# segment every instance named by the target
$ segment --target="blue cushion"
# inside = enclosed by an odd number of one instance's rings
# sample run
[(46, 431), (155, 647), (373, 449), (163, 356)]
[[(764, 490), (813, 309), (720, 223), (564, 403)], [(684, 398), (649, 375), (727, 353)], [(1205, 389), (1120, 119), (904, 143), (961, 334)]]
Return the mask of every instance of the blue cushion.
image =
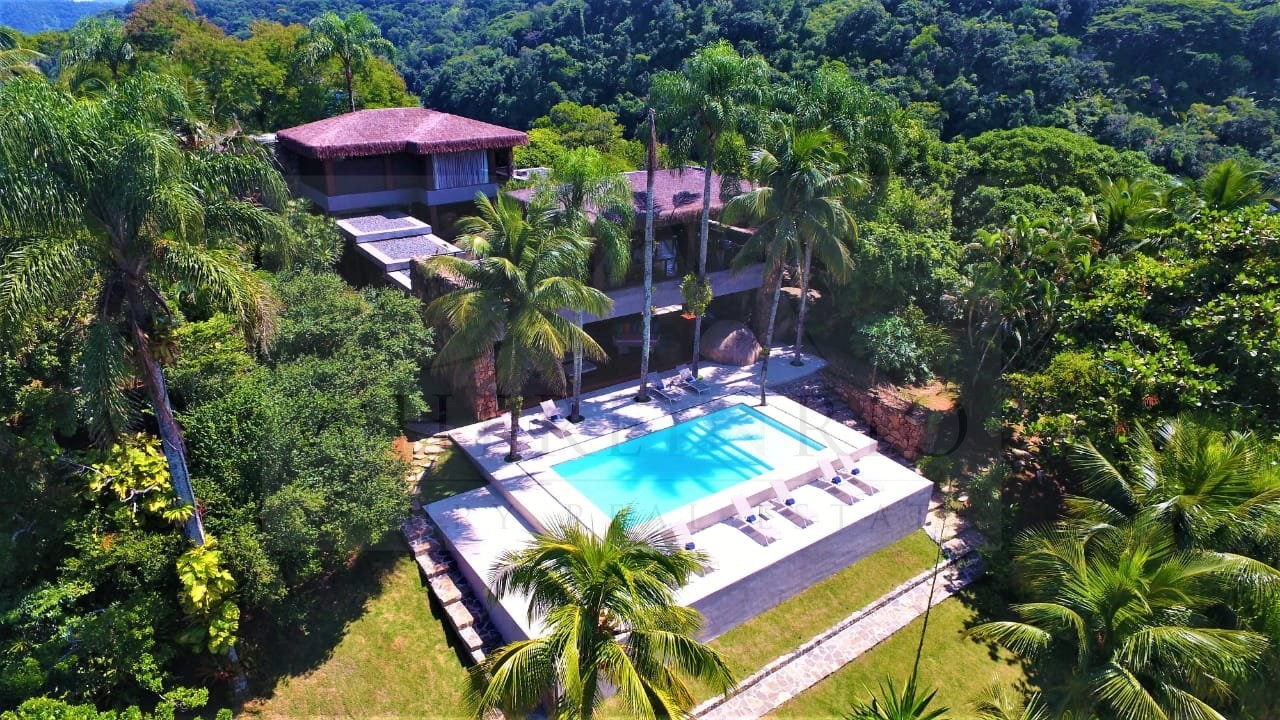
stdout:
[(684, 548), (686, 550), (691, 551), (695, 549), (695, 543), (693, 542), (686, 542)]
[(852, 475), (856, 475), (860, 474), (860, 469), (855, 467), (852, 471)]
[(753, 523), (757, 520), (757, 516), (753, 514), (746, 516), (746, 521), (749, 523)]
[(794, 505), (795, 503), (795, 499), (793, 498), (786, 498), (785, 501), (785, 505), (790, 506)]
[(836, 476), (831, 479), (832, 484), (840, 484), (842, 481), (840, 477)]

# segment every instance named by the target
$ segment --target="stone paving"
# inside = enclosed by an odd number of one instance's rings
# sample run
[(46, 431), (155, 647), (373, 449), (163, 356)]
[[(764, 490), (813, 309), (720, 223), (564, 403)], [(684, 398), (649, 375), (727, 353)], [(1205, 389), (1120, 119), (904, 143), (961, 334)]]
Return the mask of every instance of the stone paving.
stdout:
[(975, 532), (961, 528), (953, 536), (948, 528), (949, 539), (941, 544), (947, 559), (937, 566), (937, 586), (931, 589), (934, 568), (921, 573), (806, 643), (795, 651), (777, 659), (740, 683), (735, 693), (711, 699), (694, 709), (691, 716), (700, 720), (736, 720), (761, 717), (798, 695), (899, 631), (923, 613), (927, 607), (936, 606), (982, 575), (981, 562), (974, 551), (981, 543), (981, 537)]

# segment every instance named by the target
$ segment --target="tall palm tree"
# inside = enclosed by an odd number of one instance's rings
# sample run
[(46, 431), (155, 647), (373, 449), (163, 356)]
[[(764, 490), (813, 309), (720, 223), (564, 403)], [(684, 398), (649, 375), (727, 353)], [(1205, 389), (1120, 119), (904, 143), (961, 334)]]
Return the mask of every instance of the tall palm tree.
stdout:
[(1273, 202), (1277, 200), (1277, 195), (1267, 190), (1265, 184), (1268, 178), (1267, 170), (1259, 167), (1252, 167), (1236, 159), (1227, 159), (1216, 164), (1210, 168), (1197, 184), (1198, 195), (1205, 206), (1213, 210), (1230, 211), (1265, 202)]
[(494, 360), (498, 391), (509, 399), (510, 427), (508, 462), (519, 461), (518, 436), (524, 385), (535, 374), (554, 387), (564, 388), (563, 357), (570, 348), (580, 345), (589, 357), (603, 360), (604, 352), (588, 334), (560, 314), (563, 310), (605, 315), (613, 305), (608, 296), (580, 280), (590, 246), (580, 234), (557, 227), (552, 207), (543, 204), (537, 195), (526, 212), (511, 196), (500, 195), (496, 202), (477, 194), (478, 216), (464, 218), (458, 222), (459, 243), (474, 259), (438, 255), (423, 261), (420, 267), (426, 276), (443, 278), (460, 286), (434, 300), (426, 309), (433, 322), (445, 324), (454, 332), (435, 358), (437, 366), (463, 372), (500, 342)]
[(529, 619), (546, 627), (546, 635), (505, 645), (473, 670), (474, 688), (471, 700), (478, 718), (497, 708), (519, 717), (543, 704), (553, 717), (589, 720), (605, 697), (605, 688), (615, 688), (628, 712), (642, 718), (683, 718), (695, 702), (687, 680), (695, 679), (717, 692), (729, 691), (734, 682), (719, 653), (693, 639), (703, 620), (696, 610), (676, 605), (674, 593), (702, 568), (705, 558), (698, 552), (682, 549), (670, 531), (653, 522), (638, 522), (630, 507), (622, 509), (599, 536), (570, 518), (552, 524), (547, 534), (536, 534), (528, 547), (503, 553), (491, 572), (492, 585), (498, 598), (517, 591), (529, 597)]
[(286, 193), (282, 179), (256, 144), (237, 152), (187, 151), (167, 124), (186, 113), (185, 96), (172, 78), (139, 74), (114, 87), (102, 102), (78, 101), (41, 79), (20, 79), (0, 86), (0, 197), (0, 239), (5, 254), (0, 262), (0, 315), (6, 323), (23, 324), (57, 304), (88, 294), (94, 298), (82, 355), (82, 390), (94, 401), (93, 428), (107, 438), (130, 426), (134, 409), (127, 389), (140, 380), (151, 403), (174, 488), (182, 501), (194, 509), (183, 528), (192, 543), (204, 544), (204, 530), (187, 469), (185, 442), (171, 407), (160, 357), (178, 315), (173, 303), (181, 296), (196, 297), (235, 318), (250, 337), (264, 342), (272, 328), (274, 303), (268, 287), (246, 261), (250, 246), (267, 238), (283, 246), (290, 236), (285, 220), (258, 202), (282, 203)]
[(0, 83), (25, 75), (31, 75), (40, 74), (40, 70), (34, 63), (44, 57), (40, 52), (21, 47), (18, 33), (12, 29), (4, 26), (0, 26)]
[(335, 58), (342, 64), (349, 108), (352, 113), (357, 109), (353, 88), (353, 74), (377, 54), (389, 58), (394, 52), (394, 46), (383, 37), (378, 27), (362, 12), (351, 13), (343, 17), (331, 11), (314, 18), (308, 25), (308, 32), (299, 39), (298, 58), (305, 65), (316, 66)]
[[(598, 256), (608, 282), (618, 283), (624, 279), (630, 263), (630, 235), (634, 217), (634, 205), (630, 181), (611, 166), (607, 158), (593, 147), (570, 149), (556, 159), (549, 175), (539, 191), (547, 196), (557, 222), (566, 230), (580, 234), (589, 242), (588, 256)], [(573, 355), (572, 406), (568, 420), (581, 422), (581, 382), (583, 363), (583, 351), (580, 343), (574, 343)], [(584, 323), (584, 314), (579, 310), (575, 316), (575, 322), (580, 331)], [(589, 264), (584, 268), (590, 272)]]
[(657, 164), (656, 111), (652, 108), (648, 108), (649, 133), (646, 158), (646, 198), (643, 255), (644, 276), (643, 280), (644, 296), (643, 300), (640, 375), (640, 388), (635, 400), (642, 402), (649, 402), (648, 385), (648, 376), (651, 348), (653, 304), (654, 216), (654, 187)]
[(1014, 543), (1015, 570), (1031, 600), (1011, 607), (1020, 620), (987, 622), (970, 630), (975, 636), (997, 642), (1020, 654), (1034, 656), (1054, 651), (1072, 659), (1072, 675), (1063, 694), (1063, 705), (1070, 709), (1135, 720), (1176, 718), (1224, 720), (1220, 707), (1231, 699), (1231, 684), (1248, 674), (1269, 645), (1265, 635), (1221, 622), (1220, 604), (1252, 579), (1265, 576), (1274, 583), (1278, 573), (1262, 564), (1238, 555), (1179, 550), (1163, 527), (1142, 523), (1117, 527), (1078, 529), (1064, 525), (1027, 532)]
[[(841, 282), (845, 281), (850, 277), (853, 265), (847, 243), (857, 237), (857, 224), (852, 213), (846, 212), (841, 219), (845, 233), (800, 234), (799, 238), (798, 263), (800, 286), (800, 301), (797, 318), (796, 337), (791, 365), (802, 366), (803, 338), (811, 276), (812, 262), (815, 251), (832, 277)], [(855, 197), (865, 191), (867, 184), (860, 176), (847, 172), (843, 172), (830, 178), (832, 196), (843, 204), (851, 203)], [(830, 158), (840, 168), (847, 168), (847, 159), (841, 159), (842, 146), (829, 149)]]
[(1070, 498), (1069, 507), (1073, 516), (1090, 523), (1118, 524), (1135, 520), (1156, 522), (1167, 527), (1179, 546), (1185, 549), (1234, 550), (1264, 534), (1280, 520), (1280, 474), (1267, 461), (1261, 444), (1252, 433), (1221, 433), (1184, 417), (1162, 424), (1154, 437), (1140, 426), (1134, 428), (1125, 465), (1117, 466), (1087, 440), (1073, 447), (1073, 465), (1080, 472), (1087, 497)]
[(781, 267), (790, 257), (801, 257), (815, 250), (831, 268), (847, 268), (851, 262), (843, 240), (851, 230), (853, 220), (845, 201), (857, 187), (856, 179), (844, 172), (841, 142), (826, 130), (795, 130), (786, 123), (776, 123), (766, 135), (766, 145), (752, 152), (750, 175), (756, 188), (731, 200), (725, 208), (724, 216), (730, 223), (742, 218), (757, 228), (733, 262), (740, 267), (757, 261), (765, 256), (764, 278), (772, 280), (772, 296), (762, 358), (760, 389), (761, 405), (766, 404), (767, 371), (782, 283)]
[(69, 31), (66, 48), (59, 53), (58, 62), (61, 71), (69, 69), (78, 70), (91, 63), (104, 63), (109, 70), (113, 81), (119, 82), (121, 68), (132, 65), (137, 56), (136, 50), (126, 34), (123, 21), (116, 18), (93, 18), (82, 19)]
[[(711, 175), (715, 165), (716, 144), (724, 134), (735, 130), (763, 104), (769, 71), (768, 63), (759, 55), (743, 57), (726, 41), (720, 41), (697, 51), (686, 61), (681, 72), (666, 71), (656, 74), (652, 80), (651, 99), (660, 112), (659, 122), (666, 127), (682, 130), (693, 135), (689, 140), (700, 146), (704, 159), (704, 184), (699, 232), (698, 279), (705, 282), (711, 201)], [(697, 373), (700, 361), (700, 341), (703, 318), (699, 315), (695, 320), (692, 368)]]

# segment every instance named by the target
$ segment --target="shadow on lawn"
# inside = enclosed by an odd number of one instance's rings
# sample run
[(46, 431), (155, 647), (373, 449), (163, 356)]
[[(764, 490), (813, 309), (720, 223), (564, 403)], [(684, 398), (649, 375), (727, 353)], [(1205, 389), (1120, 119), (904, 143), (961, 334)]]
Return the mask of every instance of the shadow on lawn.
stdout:
[[(245, 625), (266, 630), (243, 638), (241, 648), (251, 679), (250, 693), (255, 702), (269, 699), (281, 680), (314, 671), (329, 660), (352, 622), (364, 615), (370, 602), (381, 595), (398, 563), (408, 556), (408, 550), (399, 532), (392, 532), (379, 543), (360, 554), (349, 566), (311, 587), (297, 591), (288, 610), (279, 618), (257, 618)], [(486, 483), (460, 450), (454, 448), (441, 457), (433, 469), (425, 473), (418, 486), (418, 497), (425, 504), (482, 486)], [(422, 618), (423, 623), (437, 623), (442, 626), (449, 645), (463, 665), (471, 664), (465, 648), (445, 619), (442, 609), (434, 597), (430, 597), (431, 619)]]

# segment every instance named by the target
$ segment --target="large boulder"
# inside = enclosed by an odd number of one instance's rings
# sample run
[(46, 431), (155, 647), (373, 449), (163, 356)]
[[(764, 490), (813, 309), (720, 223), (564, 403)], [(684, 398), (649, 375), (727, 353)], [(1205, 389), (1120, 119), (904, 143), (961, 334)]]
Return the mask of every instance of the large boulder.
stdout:
[(739, 366), (747, 366), (756, 362), (762, 349), (751, 330), (744, 324), (737, 321), (721, 320), (714, 323), (703, 335), (701, 341), (701, 353), (704, 358), (716, 363)]

